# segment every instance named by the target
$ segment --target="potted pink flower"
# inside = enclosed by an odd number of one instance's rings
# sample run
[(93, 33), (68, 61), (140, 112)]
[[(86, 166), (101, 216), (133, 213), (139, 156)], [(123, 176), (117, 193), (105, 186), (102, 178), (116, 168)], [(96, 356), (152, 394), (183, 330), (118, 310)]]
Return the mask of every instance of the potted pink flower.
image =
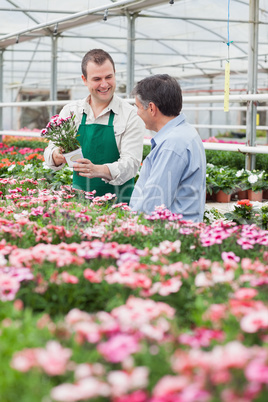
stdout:
[(53, 116), (45, 128), (41, 130), (41, 136), (47, 139), (52, 141), (56, 146), (58, 146), (65, 157), (67, 162), (70, 167), (73, 167), (73, 163), (78, 159), (83, 158), (82, 152), (80, 144), (78, 140), (77, 129), (74, 119), (75, 119), (75, 115), (72, 113), (68, 118), (62, 118), (57, 115)]

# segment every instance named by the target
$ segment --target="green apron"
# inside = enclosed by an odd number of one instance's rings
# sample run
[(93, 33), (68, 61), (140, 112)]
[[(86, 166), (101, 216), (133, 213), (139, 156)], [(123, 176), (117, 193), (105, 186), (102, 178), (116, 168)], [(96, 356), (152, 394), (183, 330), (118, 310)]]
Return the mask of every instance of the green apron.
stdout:
[[(112, 110), (110, 113), (108, 125), (96, 124), (86, 124), (87, 115), (83, 112), (82, 120), (78, 130), (78, 139), (82, 148), (82, 151), (84, 158), (88, 159), (94, 164), (101, 164), (112, 163), (118, 160), (120, 156), (115, 139), (113, 123), (114, 117), (114, 113)], [(130, 198), (134, 187), (134, 177), (122, 185), (118, 186), (114, 186), (104, 182), (102, 179), (98, 178), (89, 179), (78, 175), (78, 172), (74, 171), (73, 178), (73, 188), (80, 189), (86, 191), (91, 191), (96, 190), (95, 196), (101, 196), (107, 193), (117, 194), (117, 202), (124, 202), (129, 203)]]

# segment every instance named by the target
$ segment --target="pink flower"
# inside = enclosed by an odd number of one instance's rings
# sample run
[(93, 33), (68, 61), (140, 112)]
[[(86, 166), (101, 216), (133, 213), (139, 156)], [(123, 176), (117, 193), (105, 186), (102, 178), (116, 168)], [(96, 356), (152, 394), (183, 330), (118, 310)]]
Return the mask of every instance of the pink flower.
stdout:
[(84, 271), (84, 278), (88, 280), (89, 282), (96, 283), (100, 283), (102, 281), (101, 270), (95, 271), (89, 268), (86, 268)]
[(51, 392), (51, 397), (55, 400), (61, 402), (74, 402), (84, 400), (88, 400), (100, 396), (107, 397), (109, 394), (109, 387), (104, 383), (92, 377), (88, 377), (80, 381), (75, 384), (68, 384), (70, 383), (62, 384), (53, 388)]
[(3, 273), (0, 272), (0, 300), (5, 301), (15, 300), (14, 299), (20, 287), (20, 285), (18, 279), (7, 274)]
[(65, 374), (67, 364), (72, 353), (71, 349), (63, 348), (57, 341), (49, 341), (46, 346), (46, 349), (36, 349), (36, 357), (37, 365), (43, 368), (43, 369), (47, 374), (52, 376), (56, 375)]
[(214, 321), (212, 322), (216, 322), (219, 321), (225, 317), (227, 308), (224, 304), (212, 304), (208, 309), (204, 315), (204, 319)]
[(198, 384), (191, 384), (183, 390), (180, 395), (181, 401), (186, 402), (207, 402), (211, 401), (211, 396), (209, 392), (205, 390), (201, 389), (200, 385)]
[(36, 360), (35, 349), (25, 349), (23, 350), (15, 353), (13, 356), (11, 363), (11, 367), (18, 371), (25, 372), (29, 371), (30, 369), (36, 365)]
[(202, 272), (201, 272), (197, 274), (195, 278), (195, 286), (200, 287), (209, 287), (213, 285), (213, 281), (211, 279), (211, 275), (208, 276), (206, 273)]
[(250, 288), (241, 288), (237, 290), (234, 295), (235, 298), (240, 300), (251, 299), (255, 297), (258, 293), (256, 289)]
[(174, 277), (164, 282), (158, 282), (154, 283), (150, 291), (150, 294), (154, 294), (157, 293), (161, 295), (162, 296), (166, 296), (172, 293), (177, 293), (180, 289), (182, 285), (182, 282), (178, 277)]
[(188, 345), (192, 347), (206, 347), (210, 346), (211, 340), (216, 339), (221, 341), (224, 339), (224, 335), (222, 331), (217, 330), (213, 330), (205, 328), (196, 328), (194, 332), (192, 334), (184, 333), (179, 336), (179, 342), (183, 344)]
[(181, 391), (189, 384), (189, 379), (185, 376), (176, 376), (166, 375), (160, 379), (154, 388), (153, 393), (154, 396), (161, 397), (165, 397), (171, 394), (180, 392)]
[(72, 275), (65, 271), (64, 270), (61, 274), (61, 279), (62, 277), (63, 282), (67, 283), (76, 284), (80, 281), (79, 280), (76, 276)]
[(268, 384), (268, 366), (267, 361), (265, 364), (265, 352), (263, 358), (257, 358), (250, 362), (246, 368), (245, 373), (247, 379), (252, 382)]
[(103, 355), (106, 360), (115, 363), (121, 362), (133, 353), (136, 353), (139, 349), (139, 345), (137, 341), (134, 336), (123, 334), (119, 334), (112, 337), (106, 342), (100, 343), (97, 347), (98, 351)]
[(222, 252), (221, 256), (224, 262), (225, 261), (231, 260), (237, 262), (239, 262), (240, 261), (240, 257), (236, 256), (233, 252)]
[(147, 402), (148, 400), (147, 393), (141, 390), (137, 390), (139, 391), (134, 391), (133, 393), (121, 396), (115, 399), (115, 402)]
[(258, 311), (254, 311), (246, 315), (242, 318), (240, 322), (240, 326), (242, 330), (248, 333), (255, 333), (259, 331), (261, 329), (267, 329), (268, 327), (268, 309), (263, 309)]
[(90, 343), (97, 343), (100, 339), (100, 332), (98, 324), (92, 321), (83, 321), (76, 323), (74, 326), (74, 330), (76, 334), (75, 339), (76, 337), (76, 341), (80, 344), (86, 341)]
[(139, 366), (130, 370), (129, 372), (127, 371), (118, 370), (110, 371), (107, 376), (108, 383), (111, 388), (111, 392), (112, 396), (117, 397), (127, 394), (130, 390), (144, 388), (148, 385), (148, 376), (149, 372), (147, 367), (139, 367)]

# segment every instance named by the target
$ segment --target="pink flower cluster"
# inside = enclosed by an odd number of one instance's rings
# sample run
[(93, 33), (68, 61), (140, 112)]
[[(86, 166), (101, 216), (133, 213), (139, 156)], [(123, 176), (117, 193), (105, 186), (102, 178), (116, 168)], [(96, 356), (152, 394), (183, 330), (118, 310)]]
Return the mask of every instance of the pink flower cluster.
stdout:
[(30, 270), (27, 268), (5, 267), (0, 267), (0, 300), (5, 302), (6, 301), (14, 300), (18, 291), (20, 288), (21, 281), (25, 281), (32, 280), (34, 277)]
[(148, 220), (153, 220), (151, 221), (158, 220), (179, 221), (181, 221), (183, 217), (183, 215), (181, 214), (176, 214), (167, 209), (165, 205), (162, 205), (155, 207), (155, 211), (150, 215), (146, 215), (145, 218)]
[(47, 344), (45, 349), (41, 348), (30, 349), (26, 349), (19, 352), (15, 353), (12, 360), (11, 365), (14, 369), (24, 372), (28, 371), (34, 367), (38, 367), (44, 370), (48, 375), (53, 376), (64, 374), (67, 368), (68, 363), (72, 352), (70, 349), (64, 348), (56, 341), (49, 341)]

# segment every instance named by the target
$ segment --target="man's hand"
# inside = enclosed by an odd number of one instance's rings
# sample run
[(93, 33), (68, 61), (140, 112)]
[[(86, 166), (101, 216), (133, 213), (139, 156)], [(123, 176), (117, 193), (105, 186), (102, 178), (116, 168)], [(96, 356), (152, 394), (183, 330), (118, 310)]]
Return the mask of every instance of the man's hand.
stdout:
[(113, 179), (112, 178), (109, 168), (105, 165), (97, 165), (93, 164), (90, 160), (84, 158), (82, 159), (78, 159), (74, 164), (74, 171), (79, 172), (79, 176), (87, 177), (91, 179), (94, 178), (102, 178), (108, 180), (108, 181)]
[(66, 159), (65, 158), (61, 153), (59, 150), (60, 149), (55, 149), (52, 154), (52, 156), (55, 166), (58, 166), (64, 163), (66, 163)]

